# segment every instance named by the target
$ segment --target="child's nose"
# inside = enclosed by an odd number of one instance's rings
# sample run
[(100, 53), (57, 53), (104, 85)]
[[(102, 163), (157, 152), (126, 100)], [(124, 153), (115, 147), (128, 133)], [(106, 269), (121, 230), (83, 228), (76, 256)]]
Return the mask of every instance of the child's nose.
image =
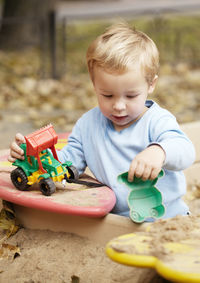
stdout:
[(123, 100), (120, 100), (116, 101), (113, 105), (113, 109), (119, 111), (125, 110), (126, 108), (126, 106)]

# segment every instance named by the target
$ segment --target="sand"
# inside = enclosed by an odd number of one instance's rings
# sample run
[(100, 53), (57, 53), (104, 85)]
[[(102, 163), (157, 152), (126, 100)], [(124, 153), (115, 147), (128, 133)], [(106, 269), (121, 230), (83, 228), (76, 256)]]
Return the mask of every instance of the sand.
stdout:
[[(182, 243), (187, 244), (188, 240), (192, 242), (195, 238), (197, 244), (194, 246), (199, 248), (200, 236), (199, 230), (200, 224), (200, 215), (196, 215), (182, 216), (179, 215), (171, 219), (161, 219), (152, 224), (148, 225), (144, 231), (141, 231), (131, 234), (126, 238), (122, 237), (118, 237), (114, 239), (113, 243), (110, 244), (113, 249), (119, 253), (124, 252), (128, 254), (143, 255), (149, 255), (154, 256), (165, 262), (171, 261), (174, 257), (174, 251), (169, 248), (168, 244), (178, 244)], [(148, 246), (148, 248), (145, 247)]]
[[(149, 283), (167, 282), (158, 276), (154, 270), (131, 267), (125, 266), (112, 261), (105, 255), (105, 247), (97, 243), (73, 234), (58, 232), (36, 230), (32, 230), (21, 228), (16, 234), (12, 236), (5, 242), (18, 248), (20, 252), (9, 257), (1, 257), (0, 264), (0, 282), (33, 283), (57, 282), (62, 283), (66, 282), (73, 283)], [(156, 222), (151, 231), (153, 235), (157, 235), (156, 242), (159, 243), (159, 237), (162, 241), (169, 240), (173, 240), (178, 241), (182, 238), (187, 237), (190, 233), (191, 229), (195, 228), (199, 220), (199, 216), (193, 215), (192, 218), (185, 218), (184, 222), (179, 217), (166, 222), (165, 220)], [(0, 236), (2, 239), (4, 235), (2, 232)], [(200, 203), (199, 198), (195, 201)], [(159, 244), (157, 246), (159, 251)]]
[(95, 283), (128, 282), (126, 283), (138, 282), (140, 276), (143, 272), (143, 270), (120, 265), (111, 261), (105, 254), (104, 247), (99, 245), (84, 238), (79, 237), (75, 235), (66, 233), (58, 233), (47, 231), (21, 229), (14, 236), (10, 238), (8, 242), (13, 245), (20, 247), (21, 255), (10, 261), (4, 259), (0, 261), (0, 282), (43, 282), (59, 282), (75, 282)]

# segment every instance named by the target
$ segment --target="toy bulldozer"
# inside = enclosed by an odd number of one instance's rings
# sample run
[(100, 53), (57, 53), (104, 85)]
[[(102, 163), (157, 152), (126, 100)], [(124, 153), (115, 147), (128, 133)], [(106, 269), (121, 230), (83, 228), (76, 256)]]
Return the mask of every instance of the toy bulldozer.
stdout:
[(26, 190), (35, 183), (39, 183), (40, 190), (44, 195), (49, 196), (55, 192), (56, 188), (55, 182), (65, 182), (71, 179), (75, 180), (79, 178), (78, 170), (72, 165), (72, 162), (68, 161), (62, 164), (59, 162), (57, 154), (55, 148), (55, 144), (57, 143), (58, 137), (54, 130), (52, 125), (49, 125), (25, 137), (26, 142), (20, 145), (24, 152), (24, 160), (17, 159), (13, 164), (13, 165), (18, 167), (11, 172), (11, 178), (12, 182), (17, 189), (22, 190)]

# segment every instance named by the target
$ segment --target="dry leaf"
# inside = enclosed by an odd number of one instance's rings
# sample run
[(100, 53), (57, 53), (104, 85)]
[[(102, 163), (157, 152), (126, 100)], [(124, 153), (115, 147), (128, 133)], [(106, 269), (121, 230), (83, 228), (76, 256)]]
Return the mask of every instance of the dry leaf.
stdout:
[(3, 201), (3, 207), (0, 213), (0, 229), (1, 229), (6, 232), (6, 236), (9, 238), (10, 236), (15, 234), (20, 228), (20, 226), (17, 222), (15, 214), (13, 208), (12, 210), (12, 206), (9, 202)]
[[(34, 49), (11, 52), (0, 51), (0, 60), (1, 64), (0, 73), (0, 110), (4, 111), (5, 121), (11, 123), (24, 123), (29, 122), (34, 128), (38, 128), (50, 122), (54, 124), (55, 128), (59, 128), (60, 131), (71, 130), (72, 126), (83, 113), (97, 105), (97, 100), (94, 91), (93, 86), (87, 73), (79, 74), (74, 74), (66, 73), (60, 80), (46, 79), (42, 79), (38, 77), (39, 62), (40, 58)], [(182, 123), (200, 119), (200, 100), (199, 96), (200, 86), (200, 82), (199, 77), (200, 73), (200, 69), (191, 69), (188, 64), (182, 63), (171, 65), (166, 63), (160, 67), (160, 74), (157, 86), (155, 92), (149, 98), (158, 102), (161, 106), (166, 108), (176, 116), (178, 121)]]
[(16, 246), (10, 244), (4, 243), (0, 246), (0, 259), (4, 258), (5, 259), (12, 260), (16, 258), (17, 256), (21, 255), (20, 248)]

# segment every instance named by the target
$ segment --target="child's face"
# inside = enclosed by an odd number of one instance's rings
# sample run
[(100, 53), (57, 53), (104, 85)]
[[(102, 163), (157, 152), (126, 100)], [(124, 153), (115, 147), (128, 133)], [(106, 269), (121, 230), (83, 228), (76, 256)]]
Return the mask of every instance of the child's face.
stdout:
[(115, 129), (119, 131), (127, 127), (133, 123), (141, 117), (145, 113), (147, 109), (145, 105), (145, 102), (149, 93), (153, 92), (155, 85), (149, 86), (141, 71), (134, 69), (122, 74), (112, 74), (107, 72), (103, 69), (99, 67), (94, 67), (94, 86), (97, 96), (100, 109), (104, 116), (113, 122)]

